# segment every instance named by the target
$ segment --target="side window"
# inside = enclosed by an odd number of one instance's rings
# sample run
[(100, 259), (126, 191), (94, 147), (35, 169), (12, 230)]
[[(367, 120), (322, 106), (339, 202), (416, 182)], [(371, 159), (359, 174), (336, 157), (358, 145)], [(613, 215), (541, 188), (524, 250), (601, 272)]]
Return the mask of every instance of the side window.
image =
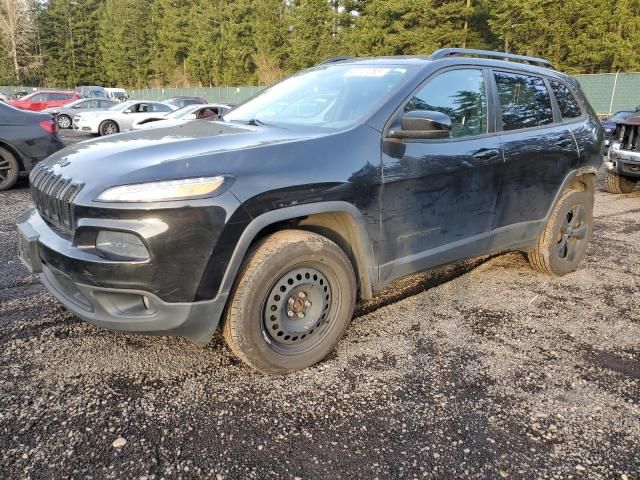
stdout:
[(40, 93), (33, 96), (28, 100), (36, 102), (47, 101), (48, 99), (48, 95), (44, 93)]
[(495, 77), (502, 114), (503, 130), (507, 131), (535, 127), (553, 123), (553, 112), (550, 95), (542, 78), (527, 75), (501, 72), (495, 72)]
[(136, 112), (140, 113), (144, 113), (152, 111), (151, 110), (150, 105), (145, 103), (142, 103), (137, 105)]
[(561, 115), (563, 119), (571, 119), (580, 117), (582, 114), (580, 106), (567, 86), (562, 83), (555, 81), (550, 81), (551, 88), (558, 104)]
[(70, 97), (64, 94), (58, 93), (50, 93), (49, 96), (49, 100), (51, 101), (55, 101), (68, 100)]
[(91, 100), (89, 101), (88, 101), (83, 104), (83, 108), (98, 108), (99, 102), (95, 100)]
[(452, 123), (451, 138), (457, 138), (485, 134), (488, 128), (487, 97), (483, 71), (479, 69), (460, 69), (445, 72), (430, 80), (422, 90), (405, 105), (404, 112), (417, 110), (434, 111), (440, 112), (450, 116)]

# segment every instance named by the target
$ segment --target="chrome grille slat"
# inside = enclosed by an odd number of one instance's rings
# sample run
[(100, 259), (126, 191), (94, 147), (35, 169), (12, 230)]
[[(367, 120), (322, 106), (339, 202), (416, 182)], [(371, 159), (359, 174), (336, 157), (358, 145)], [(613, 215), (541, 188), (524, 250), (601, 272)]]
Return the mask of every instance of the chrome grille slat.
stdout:
[(75, 183), (69, 178), (55, 173), (52, 169), (39, 165), (32, 172), (30, 176), (31, 184), (31, 197), (36, 207), (43, 218), (50, 224), (66, 233), (71, 233), (73, 225), (72, 208), (72, 203), (82, 186), (82, 185)]

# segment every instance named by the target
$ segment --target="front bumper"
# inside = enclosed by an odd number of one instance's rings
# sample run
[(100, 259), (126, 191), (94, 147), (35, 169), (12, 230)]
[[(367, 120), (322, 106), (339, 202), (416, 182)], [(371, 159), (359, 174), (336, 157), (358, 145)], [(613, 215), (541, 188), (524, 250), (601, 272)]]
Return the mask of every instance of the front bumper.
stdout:
[(608, 157), (604, 163), (606, 168), (616, 173), (621, 176), (628, 177), (640, 178), (640, 152), (625, 150), (621, 148), (619, 143), (616, 142), (611, 145), (608, 152)]
[[(82, 319), (97, 326), (109, 329), (149, 335), (171, 335), (185, 337), (198, 344), (207, 344), (214, 334), (224, 309), (228, 293), (218, 293), (213, 299), (190, 302), (168, 302), (149, 290), (130, 288), (115, 288), (88, 282), (97, 280), (90, 272), (100, 260), (93, 255), (73, 247), (72, 240), (60, 236), (49, 227), (34, 209), (24, 213), (18, 223), (18, 237), (19, 255), (24, 264), (34, 273), (40, 274), (41, 280), (50, 292), (73, 313)], [(58, 266), (83, 265), (87, 281), (82, 281), (77, 274), (79, 270), (65, 267), (66, 274)], [(104, 259), (104, 268), (115, 267)]]
[(72, 126), (73, 130), (86, 132), (91, 133), (95, 133), (95, 134), (99, 133), (97, 125), (76, 117), (72, 118)]

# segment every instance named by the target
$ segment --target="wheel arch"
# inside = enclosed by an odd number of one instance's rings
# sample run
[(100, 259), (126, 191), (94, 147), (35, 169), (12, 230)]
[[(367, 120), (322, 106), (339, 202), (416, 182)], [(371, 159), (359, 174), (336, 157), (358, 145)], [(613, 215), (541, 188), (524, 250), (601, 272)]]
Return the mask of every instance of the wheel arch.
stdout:
[(277, 231), (293, 228), (305, 230), (320, 234), (335, 242), (349, 258), (356, 274), (360, 298), (371, 299), (374, 285), (377, 278), (373, 252), (365, 221), (358, 209), (348, 202), (334, 201), (288, 207), (265, 213), (253, 219), (240, 236), (225, 272), (220, 287), (220, 292), (229, 292), (233, 286), (238, 272), (250, 249), (263, 238)]
[(101, 126), (107, 122), (112, 122), (116, 125), (118, 129), (118, 134), (121, 130), (121, 128), (118, 122), (115, 120), (111, 118), (107, 118), (99, 121), (97, 129), (99, 134), (101, 135)]

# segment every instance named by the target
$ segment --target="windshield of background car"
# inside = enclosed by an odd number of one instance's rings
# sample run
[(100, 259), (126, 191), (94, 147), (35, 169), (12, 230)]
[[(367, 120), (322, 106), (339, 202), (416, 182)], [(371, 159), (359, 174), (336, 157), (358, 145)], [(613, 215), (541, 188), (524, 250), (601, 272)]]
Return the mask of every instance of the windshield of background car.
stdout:
[(170, 118), (174, 118), (177, 119), (182, 118), (190, 113), (191, 113), (201, 107), (200, 105), (188, 105), (172, 112), (167, 114), (166, 117)]
[(119, 103), (109, 108), (108, 110), (115, 111), (123, 111), (135, 104), (135, 102), (131, 101), (127, 102)]
[(625, 111), (621, 111), (616, 113), (607, 119), (609, 121), (614, 121), (612, 122), (623, 120), (633, 114), (635, 112)]
[(248, 122), (252, 120), (272, 125), (295, 126), (310, 126), (334, 129), (352, 126), (368, 115), (408, 78), (414, 67), (403, 66), (351, 65), (330, 65), (308, 70), (280, 82), (254, 98), (232, 110), (223, 117), (225, 121)]

